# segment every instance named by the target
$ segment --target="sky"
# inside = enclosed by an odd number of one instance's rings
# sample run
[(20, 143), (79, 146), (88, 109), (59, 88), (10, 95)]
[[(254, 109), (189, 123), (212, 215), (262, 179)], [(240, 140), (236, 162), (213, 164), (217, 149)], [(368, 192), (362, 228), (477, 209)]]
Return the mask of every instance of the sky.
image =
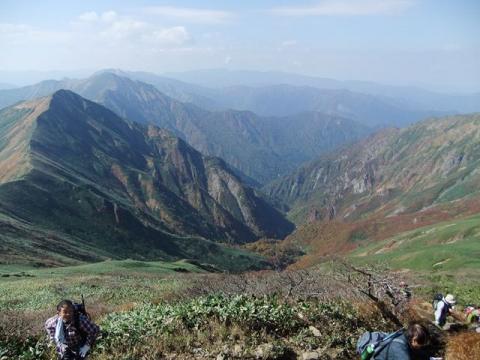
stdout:
[(47, 1), (1, 0), (0, 5), (0, 77), (10, 72), (31, 71), (57, 71), (63, 74), (72, 74), (108, 68), (115, 68), (163, 73), (216, 68), (236, 70), (282, 71), (343, 80), (364, 80), (396, 85), (418, 85), (433, 89), (466, 92), (480, 91), (480, 0), (287, 0), (199, 1), (129, 1), (121, 0)]

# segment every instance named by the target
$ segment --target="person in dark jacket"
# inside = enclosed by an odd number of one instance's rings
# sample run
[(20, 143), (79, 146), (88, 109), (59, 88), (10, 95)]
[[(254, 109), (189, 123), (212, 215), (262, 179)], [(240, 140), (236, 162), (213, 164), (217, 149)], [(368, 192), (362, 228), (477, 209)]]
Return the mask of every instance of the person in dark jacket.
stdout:
[(453, 309), (456, 302), (454, 295), (448, 294), (440, 301), (436, 304), (435, 311), (434, 316), (435, 314), (435, 324), (442, 328), (446, 326), (447, 320), (447, 315), (453, 315)]
[(402, 334), (394, 338), (380, 350), (380, 352), (376, 353), (374, 359), (377, 360), (399, 360), (422, 359), (429, 359), (429, 356), (425, 353), (430, 343), (430, 335), (428, 329), (423, 325), (416, 323), (412, 323)]

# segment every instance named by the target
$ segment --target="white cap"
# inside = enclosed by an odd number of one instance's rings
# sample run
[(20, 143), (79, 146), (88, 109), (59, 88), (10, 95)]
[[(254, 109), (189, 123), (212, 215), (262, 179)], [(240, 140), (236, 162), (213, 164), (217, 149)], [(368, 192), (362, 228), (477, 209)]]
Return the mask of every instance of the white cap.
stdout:
[(445, 301), (450, 304), (453, 305), (456, 303), (456, 299), (455, 299), (454, 295), (451, 294), (447, 294), (445, 298)]

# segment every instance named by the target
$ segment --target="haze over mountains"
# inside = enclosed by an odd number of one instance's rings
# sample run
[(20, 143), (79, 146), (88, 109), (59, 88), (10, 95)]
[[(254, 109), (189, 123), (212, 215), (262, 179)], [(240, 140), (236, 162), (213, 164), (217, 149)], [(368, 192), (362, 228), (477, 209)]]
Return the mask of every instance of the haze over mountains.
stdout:
[(235, 86), (262, 87), (281, 84), (286, 84), (301, 87), (307, 86), (322, 89), (348, 90), (354, 92), (372, 95), (396, 101), (404, 107), (414, 109), (436, 111), (454, 111), (466, 113), (480, 111), (480, 93), (461, 94), (438, 92), (412, 86), (394, 86), (365, 81), (341, 81), (333, 79), (316, 77), (290, 73), (270, 71), (233, 71), (222, 69), (203, 70), (169, 73), (164, 75), (172, 78), (197, 85), (221, 88)]
[[(220, 87), (210, 87), (188, 83), (171, 78), (143, 72), (127, 72), (113, 69), (106, 72), (152, 84), (162, 92), (182, 102), (189, 102), (210, 110), (221, 110), (230, 109), (251, 111), (261, 116), (288, 116), (303, 112), (317, 111), (328, 114), (334, 114), (355, 120), (365, 125), (374, 127), (397, 126), (403, 126), (431, 115), (439, 114), (444, 112), (416, 106), (409, 108), (405, 105), (404, 101), (396, 98), (380, 97), (352, 91), (342, 86), (340, 82), (334, 86), (330, 82), (326, 82), (324, 87), (319, 87), (282, 83), (283, 76), (271, 79), (272, 83), (265, 82), (268, 85), (257, 84), (255, 80), (258, 74), (261, 78), (263, 73), (251, 73), (252, 82), (242, 77), (232, 79), (231, 85)], [(249, 85), (235, 85), (245, 83)]]

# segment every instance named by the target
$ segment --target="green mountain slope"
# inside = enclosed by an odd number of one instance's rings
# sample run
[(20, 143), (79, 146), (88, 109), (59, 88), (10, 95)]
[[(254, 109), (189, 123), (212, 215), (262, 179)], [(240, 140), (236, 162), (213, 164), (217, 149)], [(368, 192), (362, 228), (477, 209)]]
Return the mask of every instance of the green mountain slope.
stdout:
[(439, 223), (432, 226), (418, 228), (412, 231), (404, 232), (388, 239), (360, 248), (350, 254), (353, 260), (360, 263), (367, 263), (380, 262), (387, 263), (393, 268), (407, 268), (422, 271), (452, 271), (469, 268), (474, 269), (480, 268), (480, 214), (462, 219), (458, 219)]
[(275, 200), (288, 204), (291, 209), (290, 216), (298, 222), (305, 222), (310, 214), (317, 218), (334, 218), (352, 220), (373, 216), (386, 216), (420, 211), (431, 206), (480, 195), (480, 114), (471, 114), (446, 117), (424, 121), (402, 130), (386, 130), (343, 150), (321, 158), (301, 168), (292, 174), (269, 185), (265, 190)]
[[(203, 156), (183, 141), (171, 135), (168, 131), (123, 120), (112, 112), (71, 92), (62, 90), (49, 97), (16, 105), (0, 111), (0, 166), (9, 170), (0, 178), (0, 207), (3, 245), (9, 252), (11, 257), (18, 258), (25, 249), (43, 249), (50, 254), (56, 253), (69, 259), (89, 260), (108, 257), (121, 258), (129, 257), (150, 259), (187, 257), (222, 262), (227, 257), (245, 256), (208, 241), (239, 243), (252, 241), (262, 236), (281, 238), (291, 230), (291, 225), (275, 210), (241, 182), (220, 159)], [(14, 241), (17, 235), (27, 241)], [(11, 244), (21, 246), (12, 250)]]

